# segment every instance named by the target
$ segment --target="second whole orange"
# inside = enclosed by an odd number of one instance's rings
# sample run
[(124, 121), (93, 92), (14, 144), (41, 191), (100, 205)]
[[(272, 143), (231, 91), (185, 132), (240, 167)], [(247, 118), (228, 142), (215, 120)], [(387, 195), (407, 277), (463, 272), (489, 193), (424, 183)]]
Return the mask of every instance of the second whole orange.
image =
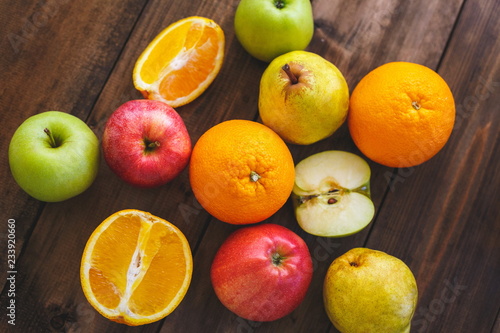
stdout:
[(376, 162), (389, 167), (411, 167), (427, 161), (440, 151), (449, 139), (454, 125), (455, 115), (455, 106), (452, 92), (442, 77), (436, 72), (425, 66), (407, 62), (390, 62), (375, 69), (362, 78), (352, 93), (350, 100), (350, 107), (348, 115), (348, 124), (351, 135), (355, 143), (364, 155)]
[(247, 224), (260, 222), (270, 217), (284, 205), (290, 196), (294, 183), (295, 170), (292, 156), (286, 144), (276, 133), (264, 125), (253, 121), (236, 119), (225, 121), (214, 126), (204, 133), (194, 146), (190, 162), (189, 175), (191, 185), (194, 195), (203, 208), (213, 216), (222, 221), (233, 224)]

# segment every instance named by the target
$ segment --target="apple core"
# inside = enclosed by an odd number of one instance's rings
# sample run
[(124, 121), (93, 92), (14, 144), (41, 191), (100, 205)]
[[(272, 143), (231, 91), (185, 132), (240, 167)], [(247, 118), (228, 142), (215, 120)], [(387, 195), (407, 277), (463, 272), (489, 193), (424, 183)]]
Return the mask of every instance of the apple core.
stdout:
[(370, 185), (370, 169), (366, 161), (354, 154), (342, 151), (325, 151), (310, 156), (297, 164), (295, 183), (292, 195), (292, 200), (295, 210), (297, 221), (304, 231), (318, 236), (333, 237), (341, 237), (353, 234), (365, 228), (374, 216), (374, 206), (371, 200)]

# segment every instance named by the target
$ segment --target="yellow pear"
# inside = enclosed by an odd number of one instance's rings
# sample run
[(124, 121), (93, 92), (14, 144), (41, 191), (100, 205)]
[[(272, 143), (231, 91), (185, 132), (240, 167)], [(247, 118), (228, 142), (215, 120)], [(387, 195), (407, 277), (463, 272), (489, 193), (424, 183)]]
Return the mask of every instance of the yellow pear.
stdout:
[(311, 144), (331, 136), (344, 122), (347, 115), (349, 103), (349, 90), (346, 80), (338, 68), (330, 62), (317, 54), (305, 51), (293, 51), (275, 58), (269, 65), (263, 73), (260, 84), (259, 103), (259, 113), (263, 123), (272, 129), (288, 143), (306, 145)]
[(325, 278), (323, 292), (325, 308), (329, 318), (337, 329), (343, 333), (381, 333), (397, 333), (410, 332), (410, 323), (415, 311), (418, 295), (417, 285), (413, 274), (406, 264), (399, 259), (386, 253), (366, 248), (354, 248), (333, 261), (328, 270)]

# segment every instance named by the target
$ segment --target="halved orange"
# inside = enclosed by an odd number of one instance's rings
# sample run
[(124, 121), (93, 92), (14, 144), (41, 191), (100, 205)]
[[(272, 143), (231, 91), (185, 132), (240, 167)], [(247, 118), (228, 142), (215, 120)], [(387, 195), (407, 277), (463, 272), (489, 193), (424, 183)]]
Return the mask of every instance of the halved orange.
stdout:
[(224, 34), (219, 25), (212, 20), (203, 17), (193, 16), (175, 22), (160, 32), (146, 48), (136, 62), (133, 72), (133, 79), (134, 85), (146, 98), (160, 100), (174, 107), (182, 106), (192, 101), (204, 92), (213, 81), (219, 72), (223, 62), (225, 41)]
[(180, 303), (186, 294), (191, 280), (193, 264), (189, 243), (182, 232), (174, 225), (149, 213), (137, 210), (123, 210), (113, 214), (102, 222), (90, 236), (83, 253), (80, 275), (83, 292), (91, 305), (107, 319), (132, 326), (147, 324), (162, 319), (173, 311)]

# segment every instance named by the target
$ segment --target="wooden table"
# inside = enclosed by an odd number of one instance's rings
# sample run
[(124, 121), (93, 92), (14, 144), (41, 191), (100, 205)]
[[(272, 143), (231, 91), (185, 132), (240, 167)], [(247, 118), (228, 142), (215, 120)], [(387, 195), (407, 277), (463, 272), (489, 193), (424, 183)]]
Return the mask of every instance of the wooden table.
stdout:
[[(420, 166), (398, 169), (388, 168), (372, 162), (372, 196), (376, 206), (376, 216), (368, 228), (352, 236), (334, 239), (317, 237), (305, 233), (297, 226), (290, 201), (267, 221), (283, 225), (298, 233), (307, 242), (314, 261), (314, 277), (305, 300), (293, 313), (275, 322), (263, 323), (243, 320), (225, 309), (217, 299), (210, 284), (209, 269), (215, 253), (225, 238), (238, 227), (216, 220), (200, 207), (190, 189), (187, 169), (173, 182), (159, 188), (145, 190), (132, 187), (119, 180), (102, 160), (96, 181), (86, 192), (67, 201), (47, 204), (31, 198), (20, 189), (12, 178), (7, 161), (8, 144), (15, 129), (29, 116), (48, 110), (58, 110), (70, 113), (84, 120), (100, 138), (107, 118), (121, 103), (142, 97), (133, 87), (131, 75), (135, 61), (148, 42), (167, 25), (187, 16), (200, 15), (214, 19), (225, 30), (227, 55), (220, 74), (206, 92), (193, 102), (178, 109), (186, 124), (194, 143), (210, 127), (224, 120), (238, 118), (258, 120), (258, 89), (260, 77), (266, 66), (246, 53), (234, 36), (233, 19), (238, 1), (134, 0), (112, 1), (30, 0), (11, 2), (5, 0), (0, 3), (1, 43), (0, 123), (2, 127), (0, 176), (2, 181), (0, 243), (1, 332), (336, 332), (325, 314), (322, 301), (322, 284), (327, 268), (334, 259), (352, 248), (362, 246), (385, 251), (405, 261), (415, 274), (419, 289), (419, 304), (412, 323), (412, 332), (500, 332), (500, 208), (499, 202), (500, 38), (499, 0), (353, 1), (314, 0), (315, 34), (307, 50), (320, 54), (338, 66), (345, 76), (351, 91), (363, 76), (379, 65), (398, 60), (420, 63), (437, 71), (448, 83), (455, 97), (457, 118), (450, 140), (439, 154)], [(126, 207), (145, 210), (173, 222), (186, 234), (194, 253), (194, 272), (190, 289), (179, 307), (165, 319), (149, 325), (133, 328), (111, 322), (96, 313), (86, 300), (80, 288), (79, 265), (84, 246), (93, 229), (109, 215)], [(309, 146), (288, 145), (296, 162), (316, 152), (337, 149), (359, 153), (345, 125), (330, 138)], [(6, 259), (9, 218), (15, 220), (16, 261), (15, 296), (9, 296), (10, 283)], [(15, 326), (8, 324), (7, 307), (11, 299), (15, 300)]]

